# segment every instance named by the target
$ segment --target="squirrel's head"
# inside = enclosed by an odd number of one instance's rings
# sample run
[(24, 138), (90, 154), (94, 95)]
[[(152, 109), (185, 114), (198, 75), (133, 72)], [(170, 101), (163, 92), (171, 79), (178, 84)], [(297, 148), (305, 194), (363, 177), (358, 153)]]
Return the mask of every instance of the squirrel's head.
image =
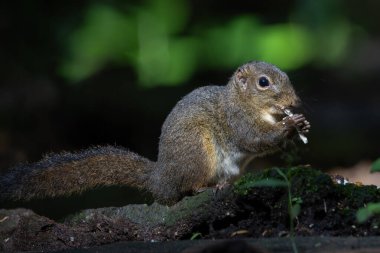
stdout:
[(244, 66), (239, 67), (232, 77), (229, 83), (230, 87), (235, 91), (241, 101), (247, 103), (257, 109), (258, 108), (271, 111), (271, 113), (282, 113), (284, 109), (298, 106), (300, 102), (287, 75), (274, 65), (264, 62), (253, 61), (243, 65)]

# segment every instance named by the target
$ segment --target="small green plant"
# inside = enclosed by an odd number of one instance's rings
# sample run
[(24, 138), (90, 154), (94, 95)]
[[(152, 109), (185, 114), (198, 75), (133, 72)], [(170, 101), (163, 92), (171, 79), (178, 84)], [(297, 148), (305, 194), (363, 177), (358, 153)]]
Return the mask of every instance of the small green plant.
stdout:
[(288, 178), (280, 169), (276, 168), (275, 168), (277, 173), (282, 177), (283, 177), (284, 181), (286, 184), (288, 192), (288, 211), (289, 215), (290, 233), (290, 237), (292, 245), (292, 248), (294, 253), (298, 253), (298, 250), (295, 241), (294, 224), (294, 220), (298, 215), (300, 212), (300, 208), (301, 208), (300, 204), (302, 203), (302, 199), (300, 198), (293, 198), (291, 192), (291, 183)]
[[(356, 214), (357, 221), (360, 223), (363, 223), (373, 216), (377, 214), (380, 214), (380, 202), (376, 202), (378, 203), (369, 203), (364, 207), (359, 209)], [(380, 158), (379, 158), (372, 164), (371, 169), (371, 173), (378, 172), (380, 172)]]
[(235, 191), (239, 194), (243, 194), (243, 195), (247, 194), (249, 189), (255, 187), (286, 187), (287, 189), (289, 222), (290, 222), (290, 237), (292, 245), (293, 251), (294, 253), (298, 253), (298, 249), (297, 249), (294, 237), (295, 237), (294, 228), (294, 220), (299, 214), (301, 209), (302, 199), (299, 197), (293, 197), (291, 193), (291, 183), (287, 175), (283, 171), (278, 168), (275, 168), (276, 173), (284, 179), (282, 180), (274, 178), (256, 178), (252, 175), (247, 175), (244, 180), (238, 181), (235, 185)]

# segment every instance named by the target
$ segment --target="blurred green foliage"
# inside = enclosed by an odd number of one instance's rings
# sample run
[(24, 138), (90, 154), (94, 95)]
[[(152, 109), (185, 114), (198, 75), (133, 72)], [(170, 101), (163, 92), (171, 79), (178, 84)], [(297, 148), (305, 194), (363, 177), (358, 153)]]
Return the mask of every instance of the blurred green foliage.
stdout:
[(68, 40), (68, 44), (70, 48), (70, 55), (66, 58), (61, 67), (61, 74), (74, 81), (80, 80), (88, 77), (103, 66), (110, 61), (121, 63), (127, 63), (128, 58), (126, 54), (135, 51), (137, 39), (134, 35), (136, 28), (133, 20), (126, 15), (116, 11), (112, 7), (95, 5), (88, 10), (85, 22), (82, 25)]
[[(379, 215), (380, 213), (380, 202), (376, 202), (378, 203), (368, 203), (366, 206), (359, 209), (356, 214), (356, 218), (359, 223), (363, 223), (365, 222), (373, 216), (375, 215)], [(373, 162), (371, 168), (371, 172), (380, 172), (380, 158), (379, 158)]]
[(264, 60), (275, 64), (285, 70), (294, 70), (310, 63), (335, 65), (343, 60), (352, 36), (353, 25), (348, 22), (341, 13), (342, 1), (330, 1), (326, 0), (316, 1), (299, 1), (286, 22), (265, 24), (256, 15), (247, 13), (234, 16), (226, 20), (207, 24), (203, 22), (189, 21), (191, 10), (189, 2), (185, 0), (146, 0), (144, 3), (120, 9), (111, 5), (95, 3), (88, 6), (83, 23), (69, 36), (66, 43), (68, 54), (61, 64), (60, 71), (62, 76), (75, 83), (89, 77), (108, 64), (113, 64), (132, 67), (136, 72), (139, 84), (145, 87), (151, 87), (157, 85), (177, 85), (186, 82), (198, 69), (207, 69), (234, 68), (248, 60)]
[(378, 158), (378, 159), (374, 161), (371, 167), (371, 172), (380, 172), (380, 158)]
[(364, 207), (359, 209), (356, 214), (356, 218), (359, 223), (363, 223), (375, 215), (379, 215), (380, 213), (380, 203), (369, 203)]

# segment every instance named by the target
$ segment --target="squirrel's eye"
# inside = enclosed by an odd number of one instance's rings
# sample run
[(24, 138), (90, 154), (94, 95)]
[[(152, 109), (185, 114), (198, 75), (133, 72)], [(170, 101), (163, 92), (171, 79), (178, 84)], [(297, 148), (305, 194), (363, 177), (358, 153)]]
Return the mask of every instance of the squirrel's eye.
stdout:
[(264, 88), (268, 86), (269, 86), (269, 79), (268, 81), (267, 77), (263, 77), (265, 76), (261, 77), (260, 77), (258, 81), (259, 86), (263, 87)]

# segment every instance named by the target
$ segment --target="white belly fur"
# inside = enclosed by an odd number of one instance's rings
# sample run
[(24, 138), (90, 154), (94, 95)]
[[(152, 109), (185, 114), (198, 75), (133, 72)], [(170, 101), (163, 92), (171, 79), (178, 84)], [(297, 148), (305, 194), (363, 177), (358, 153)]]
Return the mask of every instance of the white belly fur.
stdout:
[(227, 151), (220, 149), (218, 151), (218, 158), (220, 162), (218, 167), (217, 170), (217, 181), (226, 180), (230, 179), (229, 178), (238, 176), (245, 168), (246, 165), (251, 161), (253, 157), (252, 155), (248, 155), (238, 151)]

